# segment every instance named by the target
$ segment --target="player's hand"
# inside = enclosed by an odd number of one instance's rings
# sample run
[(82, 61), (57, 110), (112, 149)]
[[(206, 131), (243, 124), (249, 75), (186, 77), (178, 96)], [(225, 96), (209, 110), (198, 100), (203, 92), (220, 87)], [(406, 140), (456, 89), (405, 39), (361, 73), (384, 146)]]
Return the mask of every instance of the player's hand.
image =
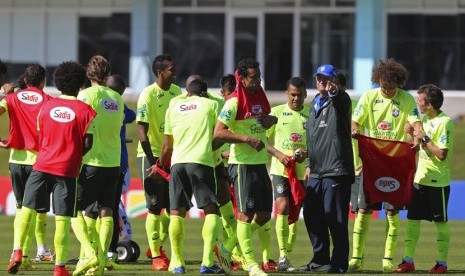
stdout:
[(331, 93), (332, 94), (336, 93), (336, 92), (338, 88), (337, 89), (337, 84), (328, 80), (326, 83), (326, 85), (325, 90)]
[(225, 151), (221, 152), (221, 154), (222, 158), (227, 159), (229, 159), (230, 153), (229, 151)]
[(5, 96), (6, 95), (14, 92), (14, 90), (17, 86), (17, 84), (15, 83), (5, 83), (2, 87), (4, 91)]
[(0, 138), (0, 148), (9, 149), (9, 146), (7, 146), (7, 140), (1, 140)]
[(261, 124), (265, 129), (269, 129), (270, 127), (278, 122), (278, 118), (275, 116), (270, 115), (266, 114), (263, 114), (258, 117), (257, 118), (257, 122)]
[(280, 152), (276, 154), (278, 155), (276, 156), (279, 161), (286, 167), (290, 166), (289, 158), (290, 157)]
[(307, 151), (301, 151), (301, 154), (296, 157), (295, 160), (297, 163), (301, 163), (305, 161), (308, 155)]
[(406, 123), (404, 127), (404, 131), (412, 136), (415, 135), (413, 134), (414, 130), (413, 126), (409, 123)]
[(360, 133), (359, 129), (354, 128), (356, 129), (352, 129), (352, 138), (356, 138), (356, 136), (360, 134)]
[(259, 139), (254, 138), (250, 137), (249, 136), (247, 143), (258, 152), (265, 148), (265, 144)]
[(162, 178), (162, 177), (158, 172), (156, 168), (156, 165), (154, 165), (150, 166), (147, 170), (148, 173), (150, 173), (147, 175), (155, 180), (158, 180)]

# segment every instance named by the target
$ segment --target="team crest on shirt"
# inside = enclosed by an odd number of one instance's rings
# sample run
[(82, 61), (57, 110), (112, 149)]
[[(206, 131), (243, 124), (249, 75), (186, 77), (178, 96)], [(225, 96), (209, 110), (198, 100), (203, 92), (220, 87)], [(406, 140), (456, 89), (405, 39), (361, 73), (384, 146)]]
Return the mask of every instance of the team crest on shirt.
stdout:
[(278, 184), (276, 188), (278, 193), (281, 194), (284, 192), (284, 185), (282, 184)]
[(54, 120), (61, 123), (66, 123), (70, 122), (74, 120), (76, 116), (74, 111), (71, 109), (67, 107), (56, 107), (52, 109), (51, 109), (49, 115), (50, 113), (50, 117)]
[(252, 115), (258, 115), (262, 113), (263, 113), (261, 105), (252, 105), (251, 111), (252, 113)]
[(156, 205), (158, 201), (158, 200), (156, 195), (152, 195), (150, 198), (150, 205)]
[(119, 102), (115, 100), (111, 99), (104, 99), (101, 103), (105, 111), (110, 112), (112, 113), (117, 112), (120, 110)]
[(392, 110), (392, 116), (396, 118), (398, 117), (400, 113), (399, 109), (396, 108)]
[(35, 105), (41, 103), (43, 100), (43, 96), (40, 94), (36, 92), (32, 91), (25, 91), (17, 94), (17, 98), (23, 103), (31, 105)]
[(199, 101), (191, 101), (193, 102), (183, 103), (177, 104), (174, 108), (174, 110), (180, 114), (187, 114), (195, 112), (201, 107), (201, 102)]
[(246, 202), (246, 205), (248, 209), (250, 209), (254, 208), (254, 199), (250, 197), (249, 197)]

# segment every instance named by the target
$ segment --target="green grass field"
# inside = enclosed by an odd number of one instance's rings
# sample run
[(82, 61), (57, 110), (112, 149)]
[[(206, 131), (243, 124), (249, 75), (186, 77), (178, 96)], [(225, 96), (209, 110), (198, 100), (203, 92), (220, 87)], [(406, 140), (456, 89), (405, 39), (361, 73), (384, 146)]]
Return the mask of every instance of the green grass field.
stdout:
[[(384, 220), (373, 220), (366, 245), (365, 258), (365, 274), (380, 274), (381, 262), (384, 251)], [(186, 220), (185, 258), (187, 265), (188, 274), (192, 275), (199, 274), (198, 270), (201, 262), (202, 248), (201, 227), (204, 220), (196, 219)], [(125, 271), (108, 271), (104, 275), (165, 275), (169, 273), (150, 271), (150, 263), (144, 253), (148, 246), (145, 235), (145, 219), (131, 219), (134, 232), (134, 240), (140, 245), (142, 254), (137, 263), (127, 264)], [(422, 230), (415, 257), (417, 273), (425, 273), (433, 266), (437, 256), (435, 232), (434, 224), (427, 222), (422, 222)], [(462, 236), (465, 228), (465, 222), (450, 221), (451, 237), (448, 267), (451, 274), (465, 274), (464, 254), (465, 240)], [(7, 263), (12, 249), (13, 233), (12, 227), (13, 223), (13, 217), (1, 217), (0, 231), (3, 233), (1, 238), (4, 243), (0, 248), (0, 262), (1, 268), (0, 275), (7, 275), (6, 270)], [(296, 267), (308, 262), (312, 257), (312, 249), (308, 239), (303, 220), (299, 220), (299, 232), (291, 260)], [(53, 264), (47, 263), (39, 263), (35, 271), (20, 271), (19, 275), (50, 275), (53, 270)], [(399, 263), (403, 255), (403, 244), (405, 229), (405, 221), (401, 222), (401, 232), (394, 262)], [(278, 260), (278, 248), (274, 228), (274, 221), (272, 221), (272, 248), (271, 257)], [(69, 259), (78, 257), (78, 242), (72, 234)], [(50, 216), (48, 227), (48, 246), (53, 248), (54, 221)], [(257, 260), (261, 260), (260, 249), (257, 237), (254, 242)], [(34, 240), (30, 253), (35, 256), (36, 249)], [(243, 271), (233, 273), (237, 275), (248, 275)], [(169, 253), (169, 240), (164, 245)], [(349, 233), (352, 229), (353, 220), (350, 220)], [(68, 265), (69, 270), (74, 270), (74, 265)], [(282, 273), (279, 275), (292, 274), (290, 273)], [(279, 276), (277, 272), (271, 274)]]

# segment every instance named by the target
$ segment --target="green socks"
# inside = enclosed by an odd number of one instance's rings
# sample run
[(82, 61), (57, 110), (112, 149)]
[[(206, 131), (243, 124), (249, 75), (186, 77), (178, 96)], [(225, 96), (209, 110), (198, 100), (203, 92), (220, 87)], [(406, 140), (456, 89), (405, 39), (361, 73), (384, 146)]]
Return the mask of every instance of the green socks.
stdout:
[(385, 250), (384, 259), (393, 259), (396, 247), (397, 247), (397, 242), (399, 235), (400, 221), (399, 214), (392, 216), (387, 215), (387, 219), (389, 226), (386, 239)]
[(67, 261), (68, 250), (70, 235), (69, 231), (71, 224), (71, 218), (66, 216), (55, 216), (56, 227), (54, 239), (54, 244), (56, 255), (56, 265), (65, 265)]
[(288, 215), (282, 215), (278, 214), (276, 220), (276, 230), (277, 240), (279, 248), (280, 256), (281, 257), (287, 256), (288, 240), (289, 236), (289, 232)]
[(161, 216), (159, 217), (161, 218), (159, 232), (160, 239), (160, 243), (159, 246), (162, 247), (165, 241), (168, 237), (169, 226), (170, 220), (169, 210), (165, 209), (165, 210)]
[(254, 250), (252, 242), (252, 227), (251, 223), (244, 222), (240, 221), (238, 221), (237, 228), (237, 237), (245, 259), (247, 264), (249, 267), (253, 265), (257, 264), (254, 254)]
[(438, 261), (440, 261), (447, 262), (448, 256), (449, 246), (450, 236), (450, 232), (449, 225), (445, 222), (435, 222), (438, 251)]
[(210, 268), (215, 262), (213, 260), (213, 250), (217, 240), (219, 233), (221, 223), (219, 215), (213, 214), (206, 215), (202, 231), (202, 235), (204, 242), (204, 246), (202, 264)]
[(148, 213), (146, 219), (146, 224), (145, 224), (148, 241), (151, 252), (153, 258), (160, 256), (159, 248), (160, 246), (160, 220), (161, 222), (160, 216), (150, 213)]
[(298, 223), (296, 222), (294, 223), (289, 225), (289, 234), (287, 248), (287, 255), (289, 258), (292, 252), (295, 243), (298, 230)]
[(229, 201), (229, 202), (219, 207), (219, 210), (221, 214), (222, 224), (228, 236), (229, 237), (230, 237), (236, 234), (237, 224), (237, 222), (233, 206), (232, 201)]
[(81, 249), (80, 258), (81, 259), (85, 258), (86, 256), (95, 255), (95, 251), (93, 248), (88, 235), (87, 227), (86, 222), (84, 219), (82, 212), (78, 212), (76, 217), (71, 219), (71, 223), (73, 230), (74, 233), (81, 245)]
[(185, 227), (184, 229), (185, 220), (183, 217), (172, 215), (170, 215), (169, 234), (171, 245), (171, 254), (172, 252), (171, 259), (170, 268), (174, 268), (186, 265), (185, 264), (184, 259), (183, 252), (185, 233)]
[(408, 219), (406, 227), (406, 235), (404, 243), (405, 248), (404, 251), (404, 256), (413, 259), (417, 243), (419, 239), (420, 233), (420, 220), (412, 220)]
[(372, 215), (370, 214), (364, 214), (358, 213), (354, 223), (353, 238), (353, 249), (352, 258), (356, 258), (360, 259), (363, 258), (365, 242), (366, 242), (367, 234), (371, 223)]

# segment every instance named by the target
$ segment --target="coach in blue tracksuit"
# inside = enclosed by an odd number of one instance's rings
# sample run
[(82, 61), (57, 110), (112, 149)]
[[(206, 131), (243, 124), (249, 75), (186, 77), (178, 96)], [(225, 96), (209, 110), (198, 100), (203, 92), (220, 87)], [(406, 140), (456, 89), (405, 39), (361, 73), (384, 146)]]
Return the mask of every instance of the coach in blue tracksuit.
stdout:
[[(304, 204), (303, 213), (307, 231), (313, 247), (314, 257), (309, 263), (300, 267), (300, 271), (310, 271), (334, 273), (345, 273), (348, 266), (349, 250), (348, 227), (348, 219), (351, 185), (354, 181), (354, 169), (351, 139), (351, 101), (349, 95), (343, 90), (339, 90), (336, 83), (337, 72), (334, 66), (327, 64), (319, 67), (314, 75), (316, 79), (318, 93), (311, 104), (310, 114), (307, 123), (307, 144), (308, 156), (306, 176), (307, 180), (307, 196)], [(330, 232), (334, 248), (330, 255), (330, 236)]]

